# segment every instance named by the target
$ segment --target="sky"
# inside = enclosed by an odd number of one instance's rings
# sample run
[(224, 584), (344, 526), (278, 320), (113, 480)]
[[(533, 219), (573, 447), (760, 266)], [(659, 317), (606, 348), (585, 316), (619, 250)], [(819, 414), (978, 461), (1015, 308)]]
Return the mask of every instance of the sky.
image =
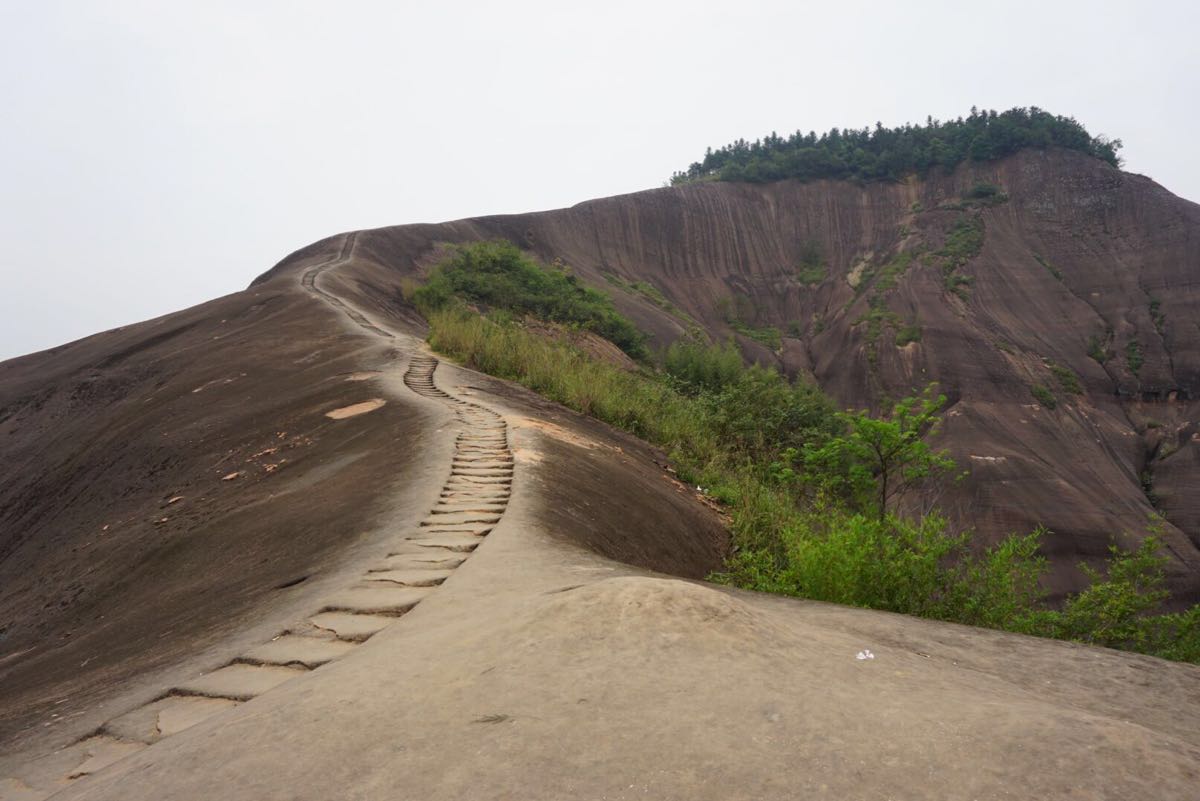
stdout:
[(1200, 5), (1188, 2), (852, 2), (544, 2), (324, 2), (255, 0), (187, 2), (0, 0), (0, 360), (49, 347), (99, 331), (164, 314), (238, 290), (296, 248), (343, 230), (562, 207), (593, 198), (657, 187), (712, 146), (767, 134), (954, 118), (971, 109), (1035, 105), (1082, 121), (1092, 133), (1122, 138), (1127, 170), (1147, 175), (1181, 196), (1200, 202), (1200, 105)]

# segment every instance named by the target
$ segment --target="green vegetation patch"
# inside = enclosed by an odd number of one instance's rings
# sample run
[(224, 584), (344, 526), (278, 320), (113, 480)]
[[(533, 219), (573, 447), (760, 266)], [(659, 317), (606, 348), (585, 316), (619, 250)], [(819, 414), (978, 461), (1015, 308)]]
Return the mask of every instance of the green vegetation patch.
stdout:
[(985, 230), (983, 221), (979, 216), (972, 214), (965, 214), (958, 217), (947, 232), (943, 246), (934, 253), (943, 274), (943, 284), (946, 290), (954, 293), (965, 299), (968, 295), (967, 291), (974, 279), (958, 271), (982, 251)]
[(952, 270), (963, 266), (982, 251), (985, 230), (983, 220), (975, 215), (960, 215), (947, 232), (943, 246), (936, 252)]
[[(899, 252), (883, 265), (865, 267), (859, 284), (855, 288), (857, 297), (869, 286), (871, 290), (867, 312), (854, 321), (853, 325), (866, 324), (865, 338), (867, 345), (867, 358), (872, 367), (878, 364), (879, 344), (885, 328), (894, 331), (894, 345), (902, 346), (921, 340), (921, 329), (916, 321), (904, 321), (899, 315), (887, 308), (887, 294), (895, 288), (900, 280), (921, 253), (919, 250)], [(845, 308), (850, 307), (855, 301), (851, 300)]]
[(1058, 281), (1063, 281), (1063, 275), (1060, 270), (1045, 258), (1038, 254), (1034, 254), (1035, 259)]
[(612, 273), (603, 273), (606, 281), (612, 285), (632, 294), (637, 294), (678, 319), (694, 326), (697, 325), (694, 319), (680, 309), (655, 286), (647, 281), (638, 281), (630, 282)]
[(909, 268), (918, 254), (914, 251), (904, 251), (897, 254), (890, 260), (876, 271), (876, 279), (873, 288), (878, 292), (886, 292), (894, 288)]
[(778, 328), (770, 327), (755, 328), (738, 321), (731, 323), (733, 330), (775, 351), (779, 351), (782, 347), (782, 333)]
[(1083, 389), (1078, 377), (1070, 368), (1054, 363), (1050, 363), (1049, 368), (1056, 378), (1060, 388), (1065, 392), (1071, 394), (1079, 395), (1083, 394)]
[[(715, 150), (709, 147), (702, 160), (671, 176), (672, 185), (704, 181), (736, 181), (767, 182), (791, 178), (800, 180), (837, 179), (865, 181), (898, 181), (911, 174), (924, 175), (934, 168), (951, 169), (965, 161), (981, 162), (1001, 158), (1027, 148), (1062, 148), (1080, 151), (1119, 167), (1121, 142), (1093, 136), (1073, 118), (1054, 115), (1036, 107), (1017, 108), (1001, 112), (972, 110), (967, 117), (945, 122), (930, 119), (923, 125), (853, 129), (833, 129), (820, 135), (798, 131), (786, 138), (774, 133), (750, 143), (743, 139)], [(989, 202), (1003, 194), (997, 191), (972, 202)], [(991, 192), (990, 184), (980, 184), (982, 193)]]
[(1111, 330), (1102, 337), (1099, 335), (1093, 335), (1089, 337), (1087, 345), (1088, 356), (1098, 363), (1102, 365), (1113, 356), (1108, 346), (1112, 336)]
[(805, 285), (814, 286), (823, 282), (828, 277), (828, 272), (819, 243), (814, 240), (808, 240), (801, 246), (799, 264), (795, 273), (797, 279)]
[(1051, 390), (1044, 386), (1039, 384), (1034, 384), (1030, 389), (1032, 396), (1045, 408), (1052, 410), (1056, 408), (1057, 404), (1057, 400)]
[(413, 302), (427, 314), (464, 302), (553, 322), (576, 326), (604, 337), (635, 358), (646, 358), (645, 336), (629, 320), (618, 314), (607, 296), (585, 286), (566, 268), (548, 268), (525, 256), (518, 247), (508, 241), (491, 241), (459, 246), (431, 274), (426, 284), (412, 293)]
[(1134, 375), (1138, 374), (1144, 362), (1142, 350), (1139, 341), (1135, 338), (1128, 340), (1126, 347), (1126, 362), (1129, 369)]
[(868, 311), (852, 324), (856, 326), (863, 323), (867, 324), (865, 339), (870, 343), (874, 343), (878, 341), (885, 327), (894, 327), (900, 324), (900, 316), (885, 307), (883, 297), (872, 298), (868, 306)]
[(1160, 299), (1155, 298), (1150, 298), (1149, 309), (1157, 334), (1162, 337), (1165, 332), (1166, 320), (1165, 313), (1162, 312)]
[(756, 314), (752, 301), (744, 295), (736, 294), (717, 300), (717, 309), (724, 320), (734, 331), (766, 346), (775, 352), (782, 348), (782, 332), (776, 327), (756, 327), (747, 322)]
[(978, 182), (960, 195), (967, 205), (990, 206), (998, 205), (1008, 201), (1009, 197), (998, 185), (985, 182)]
[(903, 325), (896, 331), (895, 342), (898, 347), (902, 347), (914, 342), (920, 342), (922, 337), (922, 332), (919, 324), (914, 321)]

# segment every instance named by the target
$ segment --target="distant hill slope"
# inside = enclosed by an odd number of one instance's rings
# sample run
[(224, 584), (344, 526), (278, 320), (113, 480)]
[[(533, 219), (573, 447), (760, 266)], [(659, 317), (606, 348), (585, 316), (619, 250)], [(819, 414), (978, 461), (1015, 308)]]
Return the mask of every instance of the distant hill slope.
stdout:
[[(1200, 599), (1200, 363), (1200, 208), (1172, 195), (1154, 182), (1073, 150), (1030, 150), (996, 162), (962, 164), (954, 172), (901, 183), (781, 182), (766, 184), (704, 183), (601, 199), (557, 211), (378, 229), (362, 233), (354, 277), (345, 288), (385, 315), (401, 312), (400, 280), (418, 275), (438, 260), (439, 243), (509, 238), (546, 261), (562, 260), (587, 282), (612, 292), (619, 307), (663, 345), (697, 324), (714, 337), (735, 336), (750, 357), (814, 379), (846, 406), (873, 406), (934, 380), (951, 397), (944, 440), (970, 476), (939, 502), (984, 541), (1042, 524), (1050, 528), (1053, 591), (1063, 592), (1081, 587), (1080, 561), (1099, 566), (1110, 542), (1132, 545), (1145, 533), (1150, 516), (1159, 513), (1172, 560), (1172, 583), (1181, 603)], [(259, 281), (290, 270), (287, 259)], [(768, 348), (777, 333), (782, 335), (779, 351)]]

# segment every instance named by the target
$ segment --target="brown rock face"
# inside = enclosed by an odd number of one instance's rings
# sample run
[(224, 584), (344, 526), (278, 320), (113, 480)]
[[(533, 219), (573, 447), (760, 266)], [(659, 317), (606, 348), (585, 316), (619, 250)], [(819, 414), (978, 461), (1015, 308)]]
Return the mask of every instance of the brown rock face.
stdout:
[[(603, 199), (549, 212), (380, 229), (360, 234), (355, 268), (340, 276), (342, 290), (383, 315), (401, 314), (398, 283), (437, 261), (439, 243), (503, 237), (546, 260), (561, 259), (588, 282), (612, 292), (620, 308), (663, 345), (683, 333), (691, 317), (715, 337), (735, 335), (727, 321), (734, 315), (750, 328), (775, 327), (785, 335), (779, 353), (736, 333), (748, 356), (814, 379), (844, 405), (875, 407), (936, 381), (950, 399), (943, 441), (970, 476), (937, 500), (958, 523), (975, 528), (981, 544), (1044, 524), (1056, 594), (1082, 587), (1081, 561), (1100, 566), (1111, 542), (1130, 548), (1147, 534), (1153, 514), (1172, 560), (1171, 577), (1179, 604), (1200, 601), (1200, 208), (1173, 195), (1145, 177), (1127, 174), (1078, 153), (1029, 151), (996, 163), (963, 166), (954, 173), (898, 185), (782, 182), (768, 185), (702, 184)], [(962, 202), (963, 195), (981, 181), (999, 186), (1009, 198), (994, 204)], [(676, 308), (667, 311), (627, 286), (641, 280), (658, 288)], [(964, 246), (962, 232), (971, 227), (982, 236), (982, 249)], [(1054, 409), (1031, 392), (1040, 385), (1055, 395)], [(293, 270), (291, 256), (260, 280)], [(802, 270), (816, 252), (824, 270)], [(322, 250), (319, 242), (296, 256)]]

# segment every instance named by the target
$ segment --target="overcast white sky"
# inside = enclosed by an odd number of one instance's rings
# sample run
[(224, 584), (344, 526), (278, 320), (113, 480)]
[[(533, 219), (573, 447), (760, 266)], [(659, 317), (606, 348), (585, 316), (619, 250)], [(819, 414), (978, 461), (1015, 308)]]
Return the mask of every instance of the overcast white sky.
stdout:
[(957, 117), (970, 109), (1034, 105), (1078, 118), (1092, 131), (1124, 139), (1127, 170), (1147, 174), (1184, 198), (1200, 200), (1197, 101), (1200, 97), (1200, 11), (1195, 3), (1019, 2), (650, 2), (337, 2), (73, 2), (0, 0), (0, 360), (235, 292), (291, 250), (346, 229), (558, 207), (601, 196), (655, 187), (712, 146), (768, 133)]

